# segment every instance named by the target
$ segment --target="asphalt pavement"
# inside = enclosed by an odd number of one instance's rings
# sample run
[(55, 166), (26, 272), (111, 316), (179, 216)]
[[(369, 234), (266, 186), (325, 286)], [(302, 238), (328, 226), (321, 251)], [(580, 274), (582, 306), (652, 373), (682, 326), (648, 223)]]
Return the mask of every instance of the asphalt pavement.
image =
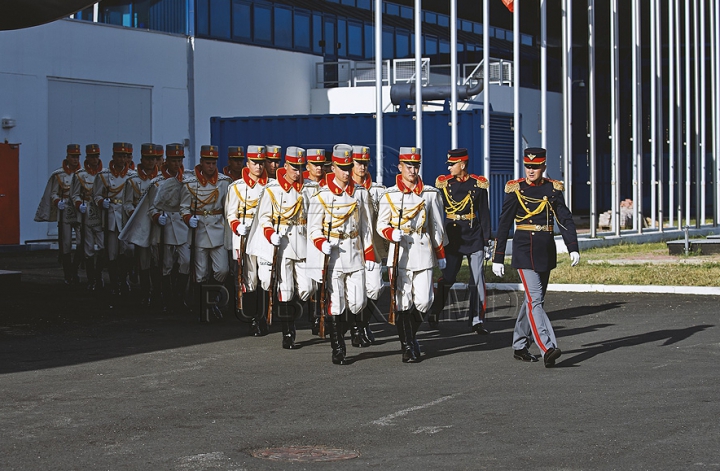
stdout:
[[(720, 469), (720, 369), (720, 335), (717, 296), (616, 293), (548, 293), (546, 305), (563, 353), (554, 368), (514, 360), (510, 344), (521, 291), (493, 291), (488, 298), (488, 337), (472, 333), (468, 325), (462, 291), (450, 301), (437, 331), (424, 324), (419, 335), (423, 355), (420, 364), (402, 364), (396, 331), (379, 317), (371, 323), (379, 345), (361, 349), (347, 346), (352, 365), (333, 366), (329, 342), (312, 336), (307, 321), (298, 322), (298, 350), (283, 350), (277, 325), (267, 337), (248, 337), (247, 326), (229, 315), (202, 325), (189, 313), (167, 314), (130, 304), (110, 309), (101, 297), (64, 287), (53, 257), (27, 254), (0, 257), (0, 269), (24, 269), (21, 288), (3, 297), (0, 315), (0, 470), (74, 469), (232, 470), (339, 469), (457, 470), (496, 469), (569, 470), (594, 469)], [(387, 292), (380, 307), (387, 308)]]

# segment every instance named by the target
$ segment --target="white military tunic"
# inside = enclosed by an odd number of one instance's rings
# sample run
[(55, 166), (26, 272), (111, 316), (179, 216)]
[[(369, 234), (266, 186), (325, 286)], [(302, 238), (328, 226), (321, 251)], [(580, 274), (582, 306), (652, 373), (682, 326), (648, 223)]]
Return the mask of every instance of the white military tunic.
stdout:
[(93, 183), (93, 198), (98, 208), (103, 208), (103, 199), (110, 198), (110, 206), (107, 210), (101, 209), (101, 216), (104, 226), (107, 219), (107, 233), (108, 245), (106, 249), (110, 260), (115, 260), (119, 254), (123, 254), (128, 250), (128, 246), (125, 242), (118, 243), (118, 236), (128, 218), (124, 210), (124, 194), (127, 181), (137, 174), (126, 165), (118, 171), (111, 162), (108, 167), (97, 174)]
[[(44, 193), (38, 206), (34, 220), (37, 222), (53, 222), (58, 221), (61, 216), (63, 225), (57, 229), (62, 232), (62, 247), (60, 247), (63, 254), (69, 254), (72, 246), (72, 228), (77, 229), (77, 216), (75, 207), (72, 203), (70, 198), (71, 194), (71, 185), (76, 169), (70, 169), (65, 159), (62, 167), (54, 171), (48, 180)], [(60, 217), (57, 205), (60, 200), (64, 200), (66, 206)]]
[(86, 212), (83, 216), (78, 210), (78, 219), (81, 223), (84, 216), (85, 232), (85, 241), (84, 250), (85, 256), (90, 257), (94, 256), (98, 250), (102, 250), (103, 246), (102, 224), (101, 213), (94, 200), (93, 195), (93, 187), (96, 176), (102, 169), (102, 163), (98, 160), (98, 166), (96, 170), (91, 169), (86, 165), (75, 173), (71, 188), (71, 198), (76, 209), (84, 202), (86, 206)]

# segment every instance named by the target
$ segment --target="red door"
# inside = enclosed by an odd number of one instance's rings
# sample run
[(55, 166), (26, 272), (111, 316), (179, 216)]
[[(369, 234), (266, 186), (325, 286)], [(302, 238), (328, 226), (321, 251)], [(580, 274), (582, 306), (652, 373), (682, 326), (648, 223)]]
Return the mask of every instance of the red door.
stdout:
[(19, 144), (10, 144), (6, 142), (0, 144), (0, 186), (0, 212), (3, 216), (3, 224), (0, 224), (0, 245), (12, 245), (19, 244)]

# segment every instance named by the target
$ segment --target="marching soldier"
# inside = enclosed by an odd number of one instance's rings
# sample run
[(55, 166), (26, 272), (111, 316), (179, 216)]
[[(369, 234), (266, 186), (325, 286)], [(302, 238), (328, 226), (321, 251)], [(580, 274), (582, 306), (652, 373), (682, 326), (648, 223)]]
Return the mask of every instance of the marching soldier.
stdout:
[(266, 145), (265, 147), (266, 155), (265, 164), (265, 169), (270, 179), (275, 179), (278, 168), (279, 169), (282, 151), (282, 147), (275, 145)]
[[(152, 143), (141, 144), (141, 160), (134, 176), (128, 179), (123, 196), (125, 211), (128, 218), (132, 216), (141, 201), (152, 185), (152, 181), (157, 177), (158, 171), (156, 165), (156, 145)], [(160, 285), (152, 286), (150, 272), (152, 261), (152, 248), (150, 244), (146, 246), (135, 244), (133, 253), (139, 269), (139, 277), (141, 292), (141, 304), (149, 307), (154, 292), (155, 298), (159, 297)], [(147, 209), (143, 214), (137, 216), (143, 218), (148, 218)]]
[[(161, 174), (151, 182), (156, 189), (151, 191), (147, 197), (152, 197), (148, 213), (158, 230), (153, 240), (158, 242), (158, 257), (162, 262), (162, 297), (165, 310), (171, 310), (174, 303), (178, 303), (183, 299), (189, 276), (190, 262), (189, 231), (180, 214), (180, 193), (184, 178), (192, 178), (192, 172), (185, 170), (183, 165), (184, 153), (184, 145), (177, 143), (173, 143), (166, 146), (166, 162), (161, 168)], [(173, 266), (178, 264), (176, 282), (173, 287), (172, 276)]]
[(405, 364), (420, 361), (420, 352), (419, 345), (416, 340), (416, 334), (433, 301), (433, 267), (438, 266), (442, 271), (446, 266), (444, 247), (444, 232), (441, 195), (434, 187), (424, 185), (418, 173), (421, 159), (420, 149), (413, 147), (400, 147), (399, 166), (400, 173), (396, 178), (396, 185), (387, 189), (380, 199), (377, 223), (377, 232), (392, 243), (388, 255), (388, 260), (393, 260), (395, 251), (399, 250), (397, 266), (393, 266), (390, 271), (397, 270), (397, 285), (395, 302), (398, 308), (396, 324), (403, 351), (402, 360)]
[(62, 167), (53, 172), (48, 181), (42, 198), (36, 212), (34, 220), (38, 222), (58, 222), (58, 238), (59, 258), (63, 268), (65, 284), (73, 284), (79, 281), (77, 273), (77, 266), (79, 260), (73, 263), (71, 250), (73, 229), (79, 244), (80, 238), (78, 234), (76, 209), (71, 200), (71, 185), (75, 172), (79, 169), (80, 145), (71, 143), (67, 146), (66, 157), (62, 163)]
[[(387, 242), (377, 232), (373, 231), (373, 247), (375, 251), (375, 260), (378, 265), (371, 270), (366, 266), (367, 304), (365, 308), (356, 318), (358, 325), (358, 335), (353, 337), (353, 346), (367, 347), (375, 341), (369, 325), (373, 312), (378, 309), (376, 303), (383, 290), (382, 272), (380, 266), (382, 259), (387, 256)], [(368, 192), (371, 215), (371, 227), (376, 227), (378, 205), (381, 196), (386, 188), (382, 185), (373, 181), (368, 171), (370, 160), (369, 148), (365, 146), (353, 146), (353, 159), (352, 178), (355, 183), (365, 188)]]
[(223, 174), (230, 177), (234, 182), (242, 177), (245, 154), (244, 156), (244, 148), (241, 146), (232, 146), (228, 148), (228, 165), (223, 168)]
[[(269, 299), (271, 303), (276, 295), (279, 306), (278, 312), (286, 313), (294, 308), (291, 304), (296, 295), (303, 302), (307, 301), (312, 291), (312, 285), (306, 271), (305, 261), (307, 249), (305, 205), (303, 194), (302, 170), (305, 165), (305, 149), (297, 147), (288, 147), (284, 167), (277, 170), (277, 179), (269, 181), (261, 197), (249, 241), (248, 253), (258, 258), (258, 275), (263, 289), (269, 292)], [(285, 349), (297, 349), (295, 342), (296, 335), (294, 319), (284, 315), (281, 322), (283, 336), (281, 345)]]
[(184, 179), (181, 191), (180, 212), (183, 219), (192, 232), (191, 239), (191, 256), (195, 258), (193, 268), (196, 294), (201, 294), (201, 285), (209, 280), (210, 268), (212, 268), (213, 277), (219, 284), (223, 284), (229, 272), (227, 251), (232, 247), (231, 234), (226, 229), (226, 223), (224, 215), (224, 206), (228, 187), (231, 181), (230, 177), (219, 173), (217, 167), (218, 152), (217, 146), (203, 145), (200, 154), (200, 164), (195, 167), (194, 176)]
[[(260, 307), (263, 303), (259, 296), (258, 284), (258, 268), (257, 257), (247, 253), (247, 238), (252, 227), (261, 195), (268, 182), (268, 176), (264, 166), (265, 154), (263, 146), (252, 145), (248, 146), (246, 167), (242, 169), (242, 176), (229, 185), (225, 206), (225, 216), (233, 234), (233, 247), (231, 255), (237, 270), (240, 256), (243, 270), (236, 289), (242, 290), (243, 310), (247, 317), (252, 317), (251, 330), (252, 336), (263, 336), (268, 334), (268, 328), (264, 313)], [(256, 309), (251, 312), (252, 306)]]
[(525, 178), (508, 182), (505, 187), (506, 194), (500, 218), (493, 260), (493, 273), (500, 278), (504, 275), (504, 259), (508, 233), (515, 221), (516, 227), (513, 239), (512, 267), (517, 268), (525, 290), (525, 300), (518, 315), (513, 336), (514, 359), (531, 362), (538, 361), (537, 357), (529, 353), (528, 348), (533, 338), (541, 351), (545, 366), (552, 367), (561, 354), (549, 319), (544, 309), (544, 301), (551, 270), (555, 268), (557, 255), (554, 237), (554, 223), (558, 225), (571, 259), (571, 266), (576, 266), (580, 260), (576, 230), (571, 213), (563, 201), (563, 183), (542, 177), (546, 167), (546, 150), (542, 148), (526, 148), (524, 154)]
[(443, 273), (443, 282), (440, 287), (443, 291), (442, 302), (443, 306), (449, 288), (454, 284), (464, 256), (468, 258), (471, 280), (469, 287), (469, 307), (472, 330), (478, 334), (484, 335), (489, 333), (484, 325), (486, 302), (486, 291), (483, 262), (490, 257), (490, 244), (491, 230), (488, 196), (489, 181), (484, 177), (468, 173), (467, 168), (469, 158), (467, 148), (448, 150), (447, 163), (450, 174), (438, 177), (435, 185), (442, 195), (446, 216), (445, 231), (449, 241), (445, 248), (447, 265)]
[[(307, 212), (309, 203), (314, 195), (326, 184), (325, 179), (326, 174), (325, 169), (326, 157), (324, 149), (307, 149), (306, 169), (303, 173), (304, 185), (303, 189), (306, 214)], [(316, 280), (311, 280), (313, 293), (309, 299), (308, 319), (313, 326), (312, 331), (313, 335), (318, 335), (319, 331), (320, 313), (320, 306), (317, 298), (317, 294), (321, 288)]]
[(88, 282), (87, 289), (93, 291), (102, 286), (102, 270), (97, 258), (97, 252), (103, 248), (102, 222), (100, 212), (93, 198), (93, 188), (96, 175), (103, 169), (100, 157), (100, 150), (98, 144), (87, 144), (86, 149), (86, 159), (82, 168), (76, 172), (71, 189), (72, 200), (82, 222), (81, 227), (82, 234), (81, 238), (84, 242), (83, 251)]
[(111, 284), (111, 294), (118, 295), (129, 290), (126, 279), (129, 268), (128, 259), (125, 255), (131, 252), (130, 246), (117, 238), (127, 220), (127, 216), (124, 210), (124, 194), (127, 181), (135, 176), (136, 172), (127, 166), (127, 155), (132, 155), (132, 144), (123, 142), (115, 142), (113, 146), (112, 159), (108, 166), (97, 174), (93, 183), (93, 199), (100, 210), (103, 221), (103, 245), (105, 252), (105, 262), (109, 273)]
[[(329, 296), (328, 310), (333, 364), (346, 364), (346, 351), (344, 339), (346, 328), (341, 317), (347, 309), (353, 317), (360, 315), (366, 304), (366, 288), (365, 271), (380, 271), (375, 261), (369, 198), (366, 188), (355, 184), (351, 177), (353, 165), (352, 146), (339, 144), (334, 147), (332, 156), (333, 173), (326, 176), (326, 186), (322, 187), (309, 204), (308, 219), (308, 235), (316, 250), (308, 253), (308, 267), (325, 267), (323, 258), (328, 257), (327, 269), (330, 273), (311, 271), (321, 276), (316, 281), (323, 282)], [(364, 326), (361, 320), (356, 320), (352, 336), (354, 345), (359, 346), (358, 326)]]

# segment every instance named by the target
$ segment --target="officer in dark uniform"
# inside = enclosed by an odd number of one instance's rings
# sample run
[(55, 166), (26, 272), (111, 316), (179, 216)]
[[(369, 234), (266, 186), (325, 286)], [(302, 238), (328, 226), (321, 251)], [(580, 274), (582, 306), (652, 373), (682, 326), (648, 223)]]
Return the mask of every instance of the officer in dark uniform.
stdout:
[[(446, 216), (445, 229), (449, 242), (445, 249), (447, 265), (443, 272), (441, 306), (443, 305), (448, 291), (455, 281), (464, 257), (468, 257), (471, 279), (469, 286), (470, 294), (470, 317), (473, 331), (482, 335), (490, 333), (484, 326), (486, 299), (486, 290), (484, 277), (483, 262), (490, 254), (489, 245), (491, 230), (488, 196), (489, 181), (484, 177), (468, 173), (467, 169), (469, 157), (467, 149), (461, 148), (448, 151), (447, 164), (450, 174), (438, 177), (435, 187), (442, 193)], [(428, 320), (432, 324), (437, 323), (437, 316)]]
[(570, 254), (571, 266), (576, 266), (580, 259), (576, 229), (574, 225), (571, 212), (565, 204), (563, 196), (563, 183), (542, 177), (545, 170), (546, 150), (542, 148), (526, 148), (524, 154), (525, 178), (507, 182), (505, 189), (506, 195), (501, 213), (493, 261), (493, 272), (499, 277), (504, 276), (504, 259), (508, 234), (514, 221), (516, 225), (513, 242), (512, 267), (517, 268), (525, 290), (525, 299), (517, 318), (513, 338), (514, 358), (523, 361), (539, 361), (536, 357), (527, 351), (532, 338), (541, 350), (545, 366), (552, 367), (561, 354), (550, 321), (544, 309), (544, 300), (551, 270), (556, 267), (556, 250), (554, 231), (556, 222)]

